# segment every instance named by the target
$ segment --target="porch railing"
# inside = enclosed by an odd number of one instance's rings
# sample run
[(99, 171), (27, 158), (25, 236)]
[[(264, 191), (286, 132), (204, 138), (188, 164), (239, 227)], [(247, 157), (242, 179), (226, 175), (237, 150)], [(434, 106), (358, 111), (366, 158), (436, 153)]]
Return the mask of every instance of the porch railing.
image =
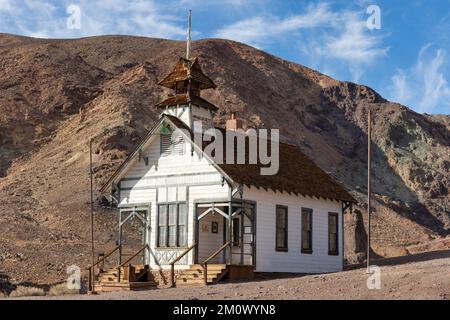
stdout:
[[(232, 241), (230, 240), (223, 244), (223, 246), (216, 251), (205, 260), (204, 260), (202, 264), (204, 276), (204, 280), (205, 286), (207, 283), (207, 279), (208, 275), (207, 273), (208, 267), (208, 263), (213, 259), (220, 253), (229, 246)], [(231, 256), (231, 251), (230, 254)]]
[(128, 264), (137, 256), (143, 251), (148, 248), (148, 245), (146, 243), (144, 246), (139, 249), (136, 253), (132, 254), (130, 258), (129, 258), (124, 262), (117, 267), (118, 271), (118, 282), (120, 282), (121, 276), (121, 268), (122, 268)]
[(194, 248), (197, 246), (197, 242), (195, 242), (184, 251), (176, 258), (170, 262), (169, 263), (171, 267), (170, 272), (170, 287), (174, 287), (175, 285), (175, 279), (174, 275), (175, 271), (175, 263), (176, 263), (181, 260), (184, 256)]
[(93, 285), (93, 281), (95, 281), (95, 269), (100, 263), (104, 263), (105, 260), (109, 257), (115, 252), (121, 248), (121, 245), (118, 245), (111, 251), (105, 255), (103, 255), (103, 257), (97, 260), (97, 262), (93, 265), (86, 268), (87, 269), (89, 273), (88, 287), (92, 292)]

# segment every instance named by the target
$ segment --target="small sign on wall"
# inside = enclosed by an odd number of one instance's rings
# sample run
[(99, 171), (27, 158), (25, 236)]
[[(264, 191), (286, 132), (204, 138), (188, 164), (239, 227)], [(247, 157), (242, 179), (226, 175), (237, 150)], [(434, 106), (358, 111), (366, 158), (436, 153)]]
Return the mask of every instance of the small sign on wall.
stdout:
[(211, 232), (217, 234), (218, 232), (218, 222), (214, 221), (211, 224)]

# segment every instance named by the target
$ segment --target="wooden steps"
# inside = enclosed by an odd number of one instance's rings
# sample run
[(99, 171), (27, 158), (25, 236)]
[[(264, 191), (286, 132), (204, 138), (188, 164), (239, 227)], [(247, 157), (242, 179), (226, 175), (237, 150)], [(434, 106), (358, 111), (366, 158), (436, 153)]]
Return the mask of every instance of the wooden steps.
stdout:
[(157, 287), (157, 284), (154, 282), (96, 282), (95, 289), (96, 291), (100, 292), (123, 291), (131, 291), (146, 290), (153, 289)]
[(96, 291), (120, 291), (124, 290), (128, 291), (133, 290), (144, 290), (156, 288), (157, 284), (153, 280), (148, 266), (140, 265), (130, 266), (132, 265), (120, 268), (120, 280), (119, 277), (119, 270), (117, 267), (101, 272), (98, 276), (95, 286)]
[[(176, 282), (176, 286), (204, 285), (204, 273), (202, 265), (195, 264), (188, 269), (184, 271), (177, 277)], [(207, 270), (207, 285), (217, 284), (222, 278), (226, 276), (228, 272), (228, 267), (224, 264), (209, 264)]]

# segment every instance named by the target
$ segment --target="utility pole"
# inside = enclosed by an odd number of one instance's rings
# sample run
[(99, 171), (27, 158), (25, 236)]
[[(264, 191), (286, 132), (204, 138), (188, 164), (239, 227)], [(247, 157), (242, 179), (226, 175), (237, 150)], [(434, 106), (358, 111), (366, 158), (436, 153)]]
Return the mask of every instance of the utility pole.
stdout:
[(368, 114), (368, 173), (367, 200), (368, 223), (367, 240), (367, 271), (369, 274), (370, 270), (370, 259), (371, 237), (371, 111), (369, 107)]
[(93, 172), (92, 149), (92, 137), (89, 141), (89, 147), (90, 177), (90, 208), (91, 230), (91, 243), (92, 257), (91, 282), (91, 289), (90, 293), (92, 294), (96, 294), (95, 287), (95, 259), (94, 236), (94, 215), (93, 192)]

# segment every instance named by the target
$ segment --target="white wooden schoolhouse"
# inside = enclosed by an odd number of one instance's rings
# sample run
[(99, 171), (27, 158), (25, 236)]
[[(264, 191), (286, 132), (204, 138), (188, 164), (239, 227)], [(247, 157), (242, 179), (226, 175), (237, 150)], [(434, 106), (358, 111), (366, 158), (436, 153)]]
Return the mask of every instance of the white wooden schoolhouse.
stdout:
[[(234, 279), (251, 278), (255, 272), (314, 273), (336, 272), (343, 269), (344, 238), (343, 213), (354, 202), (354, 198), (294, 145), (279, 143), (279, 171), (274, 175), (261, 175), (259, 164), (219, 164), (203, 153), (204, 145), (196, 144), (193, 138), (193, 123), (201, 120), (204, 129), (213, 127), (217, 107), (201, 97), (201, 91), (215, 88), (213, 81), (203, 73), (198, 59), (180, 58), (173, 71), (158, 84), (171, 89), (175, 93), (157, 105), (161, 112), (161, 118), (100, 190), (109, 193), (113, 203), (117, 204), (119, 219), (118, 247), (114, 250), (119, 253), (119, 263), (117, 269), (102, 272), (97, 279), (104, 289), (113, 282), (126, 283), (127, 288), (135, 288), (129, 283), (150, 282), (156, 279), (178, 285), (196, 283), (213, 284), (224, 278)], [(142, 263), (135, 265), (123, 257), (121, 240), (123, 226), (133, 217), (143, 225), (143, 247), (133, 256), (142, 255)], [(236, 130), (241, 122), (233, 116), (227, 123), (227, 130)], [(178, 136), (171, 134), (180, 128)]]

